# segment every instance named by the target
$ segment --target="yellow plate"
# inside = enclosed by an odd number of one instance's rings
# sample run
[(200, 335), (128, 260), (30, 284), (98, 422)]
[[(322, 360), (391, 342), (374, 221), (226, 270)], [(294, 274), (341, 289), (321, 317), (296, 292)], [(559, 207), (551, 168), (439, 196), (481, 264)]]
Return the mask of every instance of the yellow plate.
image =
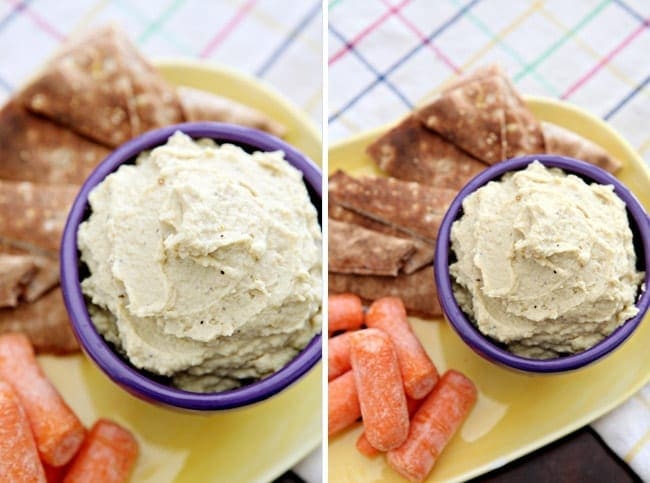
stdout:
[[(87, 426), (100, 417), (111, 418), (131, 429), (140, 443), (141, 453), (131, 480), (139, 483), (244, 481), (270, 481), (291, 467), (317, 446), (321, 440), (322, 369), (320, 364), (287, 390), (272, 398), (251, 407), (207, 416), (181, 413), (153, 406), (134, 398), (115, 385), (86, 358), (80, 355), (68, 357), (40, 357), (43, 368), (69, 404)], [(189, 85), (232, 98), (259, 109), (286, 125), (288, 129), (287, 141), (319, 163), (321, 156), (321, 136), (309, 119), (276, 92), (253, 79), (228, 69), (189, 61), (164, 61), (156, 64), (166, 79), (175, 84)]]
[[(509, 371), (484, 360), (467, 347), (445, 322), (411, 319), (415, 331), (440, 371), (450, 368), (461, 370), (476, 383), (480, 393), (477, 405), (462, 428), (443, 453), (427, 481), (463, 481), (491, 470), (551, 442), (599, 417), (632, 395), (650, 380), (650, 353), (647, 349), (647, 342), (650, 338), (650, 322), (647, 316), (633, 336), (608, 358), (576, 372), (561, 375), (531, 376)], [(569, 104), (544, 98), (526, 97), (529, 107), (538, 118), (556, 123), (595, 141), (624, 163), (617, 176), (636, 194), (647, 209), (650, 205), (650, 177), (645, 163), (623, 138), (601, 120)], [(335, 482), (397, 482), (404, 481), (387, 466), (383, 457), (368, 460), (355, 449), (355, 442), (362, 429), (358, 426), (329, 441), (329, 479)], [(358, 136), (331, 147), (329, 153), (329, 171), (341, 169), (354, 174), (379, 174), (372, 161), (365, 153), (366, 146), (384, 131), (385, 127)]]

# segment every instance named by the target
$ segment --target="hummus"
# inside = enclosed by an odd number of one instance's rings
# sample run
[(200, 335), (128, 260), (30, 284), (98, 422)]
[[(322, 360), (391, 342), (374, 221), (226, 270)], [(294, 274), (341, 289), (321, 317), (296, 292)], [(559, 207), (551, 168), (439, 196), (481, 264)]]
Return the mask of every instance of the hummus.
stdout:
[(134, 165), (124, 165), (98, 185), (89, 196), (91, 215), (78, 229), (78, 248), (90, 274), (82, 283), (82, 289), (89, 302), (89, 313), (99, 332), (136, 367), (168, 378), (179, 388), (199, 392), (222, 391), (271, 374), (289, 362), (321, 328), (321, 235), (316, 213), (299, 172), (285, 161), (282, 152), (248, 154), (240, 148), (229, 144), (218, 146), (207, 140), (196, 142), (178, 131), (166, 144), (140, 155)]
[(450, 267), (456, 298), (464, 312), (470, 316), (482, 333), (505, 344), (514, 353), (531, 358), (550, 358), (582, 351), (596, 344), (639, 311), (633, 304), (643, 275), (635, 269), (636, 258), (624, 203), (613, 193), (613, 187), (586, 183), (580, 178), (535, 162), (522, 171), (506, 174), (500, 181), (488, 183), (463, 200), (463, 216), (453, 224), (451, 232), (452, 247), (457, 259)]

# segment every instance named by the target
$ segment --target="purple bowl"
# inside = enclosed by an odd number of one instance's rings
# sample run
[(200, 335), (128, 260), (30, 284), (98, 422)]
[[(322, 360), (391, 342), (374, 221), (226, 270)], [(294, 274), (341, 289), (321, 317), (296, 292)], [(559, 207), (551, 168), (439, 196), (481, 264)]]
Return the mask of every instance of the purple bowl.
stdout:
[(453, 201), (443, 219), (438, 236), (435, 253), (434, 266), (434, 274), (438, 290), (438, 296), (445, 316), (463, 341), (480, 355), (490, 361), (517, 370), (536, 373), (554, 373), (574, 370), (594, 362), (610, 353), (626, 340), (639, 325), (650, 305), (650, 290), (643, 291), (636, 304), (639, 310), (638, 314), (624, 323), (603, 340), (585, 351), (571, 355), (547, 360), (531, 359), (515, 355), (501, 347), (498, 343), (482, 334), (478, 329), (461, 310), (453, 295), (449, 270), (450, 235), (452, 223), (461, 216), (463, 199), (490, 181), (499, 179), (504, 173), (524, 169), (535, 160), (548, 167), (560, 168), (570, 174), (574, 174), (589, 182), (613, 185), (615, 193), (625, 202), (637, 256), (637, 267), (641, 270), (645, 270), (645, 287), (650, 286), (650, 239), (650, 221), (643, 207), (630, 190), (612, 175), (593, 165), (570, 158), (553, 155), (532, 155), (508, 160), (490, 167), (473, 178), (460, 192)]
[(316, 208), (321, 220), (322, 175), (320, 169), (304, 155), (278, 138), (257, 130), (223, 123), (201, 122), (174, 125), (148, 132), (122, 145), (108, 156), (92, 173), (83, 185), (73, 204), (65, 227), (60, 250), (61, 270), (61, 286), (66, 307), (72, 322), (73, 329), (84, 351), (108, 377), (128, 392), (146, 401), (171, 407), (197, 411), (216, 411), (246, 406), (266, 399), (288, 387), (311, 369), (321, 358), (321, 334), (316, 335), (296, 357), (280, 370), (264, 379), (236, 389), (215, 393), (195, 393), (174, 388), (156, 381), (141, 372), (118, 355), (96, 330), (90, 318), (81, 289), (79, 272), (80, 262), (77, 246), (77, 232), (79, 225), (90, 213), (87, 199), (92, 189), (122, 164), (133, 161), (139, 153), (165, 143), (174, 132), (181, 131), (194, 138), (211, 138), (218, 142), (229, 142), (250, 151), (283, 151), (288, 162), (301, 171), (312, 202)]

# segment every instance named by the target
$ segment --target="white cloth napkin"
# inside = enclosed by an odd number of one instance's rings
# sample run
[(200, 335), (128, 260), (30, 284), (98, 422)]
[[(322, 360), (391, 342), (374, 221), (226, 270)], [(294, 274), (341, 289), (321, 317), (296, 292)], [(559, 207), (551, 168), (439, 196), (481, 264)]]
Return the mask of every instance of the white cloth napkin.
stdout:
[(637, 474), (644, 482), (650, 482), (650, 384), (645, 386), (642, 390), (612, 412), (596, 421), (592, 425), (597, 432), (607, 443)]

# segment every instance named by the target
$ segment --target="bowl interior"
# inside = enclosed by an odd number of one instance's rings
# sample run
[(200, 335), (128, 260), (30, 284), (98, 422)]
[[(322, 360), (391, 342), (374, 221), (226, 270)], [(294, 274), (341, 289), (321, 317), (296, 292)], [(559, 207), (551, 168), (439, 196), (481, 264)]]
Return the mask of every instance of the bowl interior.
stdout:
[(448, 268), (455, 260), (455, 255), (451, 247), (450, 237), (451, 225), (463, 215), (462, 202), (464, 198), (489, 182), (499, 180), (507, 173), (525, 169), (532, 161), (537, 160), (548, 167), (556, 167), (581, 178), (587, 183), (612, 184), (615, 192), (625, 202), (628, 220), (633, 236), (637, 270), (645, 272), (645, 286), (648, 286), (650, 276), (646, 268), (650, 265), (650, 229), (647, 216), (643, 208), (634, 195), (618, 180), (610, 174), (594, 166), (575, 159), (551, 155), (535, 155), (511, 159), (493, 166), (479, 174), (462, 189), (452, 203), (442, 223), (436, 249), (434, 268), (441, 304), (447, 318), (460, 337), (474, 350), (487, 359), (521, 371), (550, 373), (574, 370), (596, 361), (613, 350), (632, 334), (641, 321), (650, 304), (650, 293), (646, 290), (638, 289), (636, 301), (639, 313), (614, 330), (610, 335), (597, 344), (582, 352), (547, 360), (533, 359), (515, 355), (507, 350), (505, 345), (482, 334), (458, 305), (451, 289), (451, 279)]
[(284, 150), (287, 161), (303, 173), (303, 181), (311, 201), (317, 211), (318, 221), (322, 227), (321, 176), (319, 168), (305, 156), (283, 141), (257, 130), (227, 124), (211, 123), (186, 123), (167, 127), (147, 133), (126, 143), (111, 154), (96, 168), (82, 187), (69, 214), (61, 245), (61, 285), (65, 302), (75, 333), (87, 355), (115, 382), (129, 392), (144, 400), (190, 410), (215, 410), (239, 407), (260, 401), (272, 396), (297, 380), (316, 364), (321, 357), (321, 334), (316, 335), (296, 357), (281, 369), (264, 379), (244, 381), (244, 385), (235, 389), (214, 393), (198, 393), (181, 390), (169, 385), (169, 378), (136, 368), (98, 333), (90, 318), (79, 282), (89, 275), (88, 267), (80, 260), (77, 244), (78, 225), (90, 216), (91, 210), (88, 201), (88, 195), (104, 178), (124, 164), (133, 164), (140, 153), (165, 143), (173, 133), (180, 130), (194, 139), (209, 138), (219, 143), (234, 143), (247, 152)]

